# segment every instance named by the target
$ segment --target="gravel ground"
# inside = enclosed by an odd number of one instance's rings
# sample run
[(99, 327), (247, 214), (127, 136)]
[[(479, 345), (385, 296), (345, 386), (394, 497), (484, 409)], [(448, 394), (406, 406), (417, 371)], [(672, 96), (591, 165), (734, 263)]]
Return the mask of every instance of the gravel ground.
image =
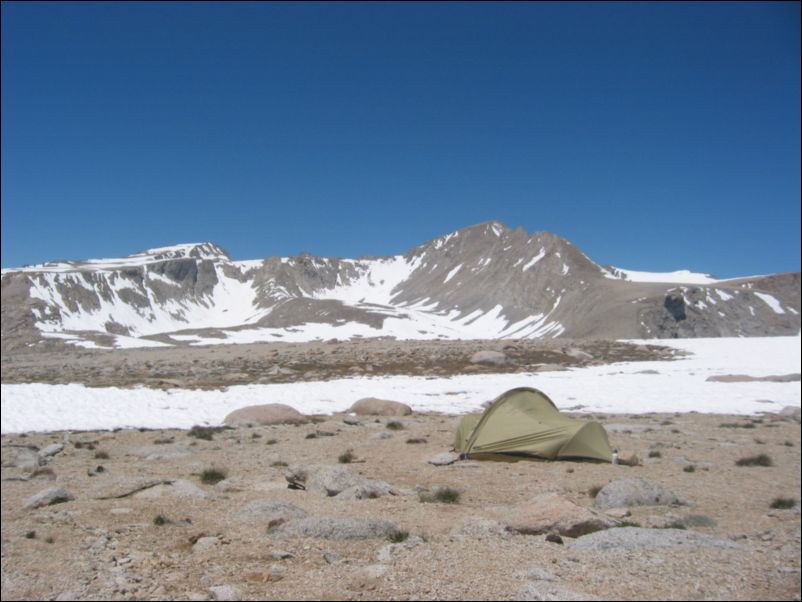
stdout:
[[(16, 434), (2, 436), (2, 599), (10, 599), (199, 599), (627, 599), (798, 600), (800, 596), (800, 427), (791, 418), (751, 418), (696, 414), (595, 416), (611, 426), (610, 440), (626, 456), (636, 452), (643, 464), (636, 466), (567, 462), (461, 462), (436, 468), (427, 459), (450, 448), (458, 417), (416, 414), (400, 418), (362, 418), (360, 424), (345, 424), (343, 415), (319, 418), (302, 426), (270, 426), (221, 430), (205, 441), (178, 430)], [(553, 543), (543, 535), (522, 535), (503, 528), (517, 506), (544, 492), (555, 492), (585, 508), (593, 507), (592, 489), (631, 475), (668, 487), (682, 501), (682, 505), (641, 507), (612, 512), (629, 526)], [(386, 535), (361, 539), (277, 536), (282, 520), (246, 510), (250, 503), (266, 500), (290, 504), (314, 519), (350, 518), (358, 521), (390, 521), (398, 532), (392, 541)], [(347, 499), (287, 488), (287, 465), (331, 465), (393, 487), (392, 493), (373, 499)], [(35, 471), (10, 464), (23, 463), (27, 445), (42, 450), (55, 443), (65, 447)], [(74, 500), (33, 509), (23, 507), (31, 496), (51, 487), (64, 488)], [(433, 493), (440, 486), (461, 492), (458, 503), (423, 502), (421, 494)], [(763, 453), (771, 459), (772, 466), (735, 466), (738, 459)], [(228, 477), (218, 484), (202, 483), (203, 471), (214, 468)], [(770, 508), (777, 497), (794, 498), (791, 509)], [(349, 449), (354, 457), (350, 464), (337, 461)], [(592, 540), (619, 531), (600, 546)], [(403, 429), (387, 429), (390, 421), (401, 422)]]

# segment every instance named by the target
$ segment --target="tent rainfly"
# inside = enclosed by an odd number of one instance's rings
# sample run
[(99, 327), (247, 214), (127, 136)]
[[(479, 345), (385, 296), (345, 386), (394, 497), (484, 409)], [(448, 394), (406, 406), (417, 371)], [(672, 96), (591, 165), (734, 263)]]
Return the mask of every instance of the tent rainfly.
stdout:
[(549, 397), (534, 388), (523, 387), (510, 390), (501, 395), (481, 414), (469, 414), (463, 417), (456, 434), (455, 451), (466, 457), (477, 459), (510, 456), (516, 456), (551, 460), (568, 459), (591, 460), (610, 462), (613, 454), (606, 432), (599, 423), (576, 420), (561, 414)]

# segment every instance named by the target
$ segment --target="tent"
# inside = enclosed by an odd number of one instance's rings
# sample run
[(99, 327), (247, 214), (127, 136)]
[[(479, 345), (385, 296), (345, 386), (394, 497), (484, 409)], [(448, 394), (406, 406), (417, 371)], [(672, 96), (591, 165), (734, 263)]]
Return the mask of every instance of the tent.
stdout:
[(598, 422), (580, 421), (561, 414), (552, 401), (542, 392), (532, 388), (523, 387), (510, 390), (501, 395), (481, 414), (469, 414), (463, 417), (456, 434), (455, 450), (464, 457), (494, 459), (502, 459), (509, 456), (518, 456), (551, 460), (562, 459), (577, 459), (610, 462), (613, 455), (606, 432)]

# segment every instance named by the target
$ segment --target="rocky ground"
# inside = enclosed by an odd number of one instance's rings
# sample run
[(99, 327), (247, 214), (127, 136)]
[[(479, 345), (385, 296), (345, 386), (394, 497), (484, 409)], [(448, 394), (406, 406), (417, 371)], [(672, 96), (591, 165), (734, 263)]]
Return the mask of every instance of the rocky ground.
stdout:
[[(262, 344), (108, 350), (84, 350), (58, 344), (50, 352), (6, 353), (2, 354), (2, 383), (81, 383), (91, 386), (122, 386), (143, 385), (152, 387), (217, 388), (230, 385), (320, 380), (366, 374), (407, 374), (444, 376), (461, 373), (530, 371), (560, 369), (612, 362), (666, 359), (673, 357), (674, 352), (658, 345), (634, 345), (613, 341), (598, 340), (436, 341), (397, 341), (393, 339), (356, 340), (301, 343), (266, 343)], [(478, 350), (489, 350), (505, 354), (507, 361), (472, 361)]]
[[(636, 466), (572, 462), (429, 462), (450, 449), (459, 417), (440, 415), (310, 417), (306, 424), (210, 429), (6, 434), (2, 436), (2, 599), (172, 600), (294, 599), (503, 599), (518, 600), (623, 599), (800, 600), (800, 424), (793, 416), (741, 417), (693, 414), (576, 416), (601, 421), (622, 457), (638, 456)], [(83, 382), (96, 385), (221, 386), (220, 374), (236, 379), (305, 378), (310, 371), (329, 377), (355, 372), (507, 371), (669, 355), (659, 348), (599, 342), (498, 343), (508, 362), (474, 363), (475, 343), (413, 343), (404, 347), (388, 341), (192, 349), (3, 356), (3, 382)]]
[[(792, 419), (685, 415), (601, 416), (614, 446), (639, 456), (642, 466), (563, 462), (460, 462), (438, 467), (427, 461), (450, 447), (458, 418), (438, 415), (354, 419), (343, 415), (321, 418), (301, 426), (282, 425), (220, 430), (209, 441), (177, 430), (61, 433), (10, 435), (2, 437), (2, 599), (530, 599), (638, 599), (800, 599), (800, 425)], [(662, 487), (660, 506), (630, 506), (632, 499), (613, 501), (614, 508), (594, 508), (597, 500), (610, 498), (601, 487), (635, 476), (635, 486)], [(289, 470), (309, 473), (306, 489), (290, 489), (285, 476)], [(37, 507), (36, 495), (53, 487), (63, 502)], [(767, 456), (772, 466), (736, 466), (739, 458)], [(777, 498), (791, 498), (790, 508), (771, 508)]]

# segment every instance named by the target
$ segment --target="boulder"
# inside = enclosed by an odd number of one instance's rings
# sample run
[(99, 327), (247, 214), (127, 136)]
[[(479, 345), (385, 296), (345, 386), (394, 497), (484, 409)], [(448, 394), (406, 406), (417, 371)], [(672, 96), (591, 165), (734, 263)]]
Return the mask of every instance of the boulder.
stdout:
[(239, 427), (244, 426), (269, 425), (282, 424), (302, 424), (308, 421), (307, 417), (288, 405), (276, 403), (274, 404), (268, 404), (249, 406), (235, 410), (227, 415), (223, 421), (226, 425)]
[(269, 535), (279, 538), (301, 538), (306, 537), (341, 540), (377, 538), (387, 538), (399, 532), (398, 528), (392, 522), (380, 520), (337, 517), (309, 517), (290, 520), (276, 526), (268, 531)]
[(350, 408), (348, 412), (363, 416), (371, 415), (372, 416), (403, 416), (412, 414), (412, 409), (407, 405), (400, 402), (375, 398), (363, 398), (354, 403)]
[(25, 509), (32, 509), (65, 502), (76, 499), (69, 492), (62, 488), (54, 487), (42, 491), (28, 498), (24, 504)]
[(290, 503), (268, 499), (262, 499), (253, 501), (245, 505), (238, 513), (240, 517), (254, 519), (269, 526), (279, 524), (294, 519), (306, 518), (307, 512), (301, 508)]
[(503, 352), (488, 350), (482, 350), (474, 353), (471, 357), (470, 362), (476, 364), (503, 366), (507, 366), (512, 364), (512, 360)]
[(569, 537), (576, 537), (615, 526), (619, 524), (617, 520), (609, 516), (578, 505), (566, 498), (554, 493), (546, 493), (535, 497), (515, 507), (506, 522), (508, 529), (525, 534), (557, 533)]
[(44, 458), (53, 456), (63, 451), (64, 445), (60, 443), (53, 443), (40, 450), (39, 455)]
[(797, 422), (800, 422), (801, 417), (802, 413), (799, 406), (786, 406), (780, 411), (780, 415), (791, 418)]
[(674, 493), (659, 484), (651, 482), (639, 477), (617, 479), (609, 483), (600, 490), (594, 501), (594, 507), (602, 509), (615, 508), (622, 508), (636, 506), (646, 506), (675, 505), (681, 502)]
[(43, 461), (36, 449), (25, 447), (16, 448), (13, 458), (3, 466), (20, 468), (27, 471), (33, 471), (43, 464)]
[(729, 540), (724, 540), (705, 534), (683, 529), (654, 529), (635, 527), (625, 527), (607, 531), (589, 534), (579, 538), (569, 545), (573, 549), (604, 551), (609, 550), (633, 550), (653, 548), (680, 547), (685, 548), (691, 551), (699, 547), (738, 548), (737, 544)]
[(305, 466), (295, 465), (288, 468), (285, 474), (286, 480), (290, 483), (301, 483), (307, 491), (330, 497), (342, 495), (344, 499), (362, 499), (375, 498), (392, 492), (392, 486), (383, 482), (373, 482), (343, 466), (325, 465), (311, 465)]

